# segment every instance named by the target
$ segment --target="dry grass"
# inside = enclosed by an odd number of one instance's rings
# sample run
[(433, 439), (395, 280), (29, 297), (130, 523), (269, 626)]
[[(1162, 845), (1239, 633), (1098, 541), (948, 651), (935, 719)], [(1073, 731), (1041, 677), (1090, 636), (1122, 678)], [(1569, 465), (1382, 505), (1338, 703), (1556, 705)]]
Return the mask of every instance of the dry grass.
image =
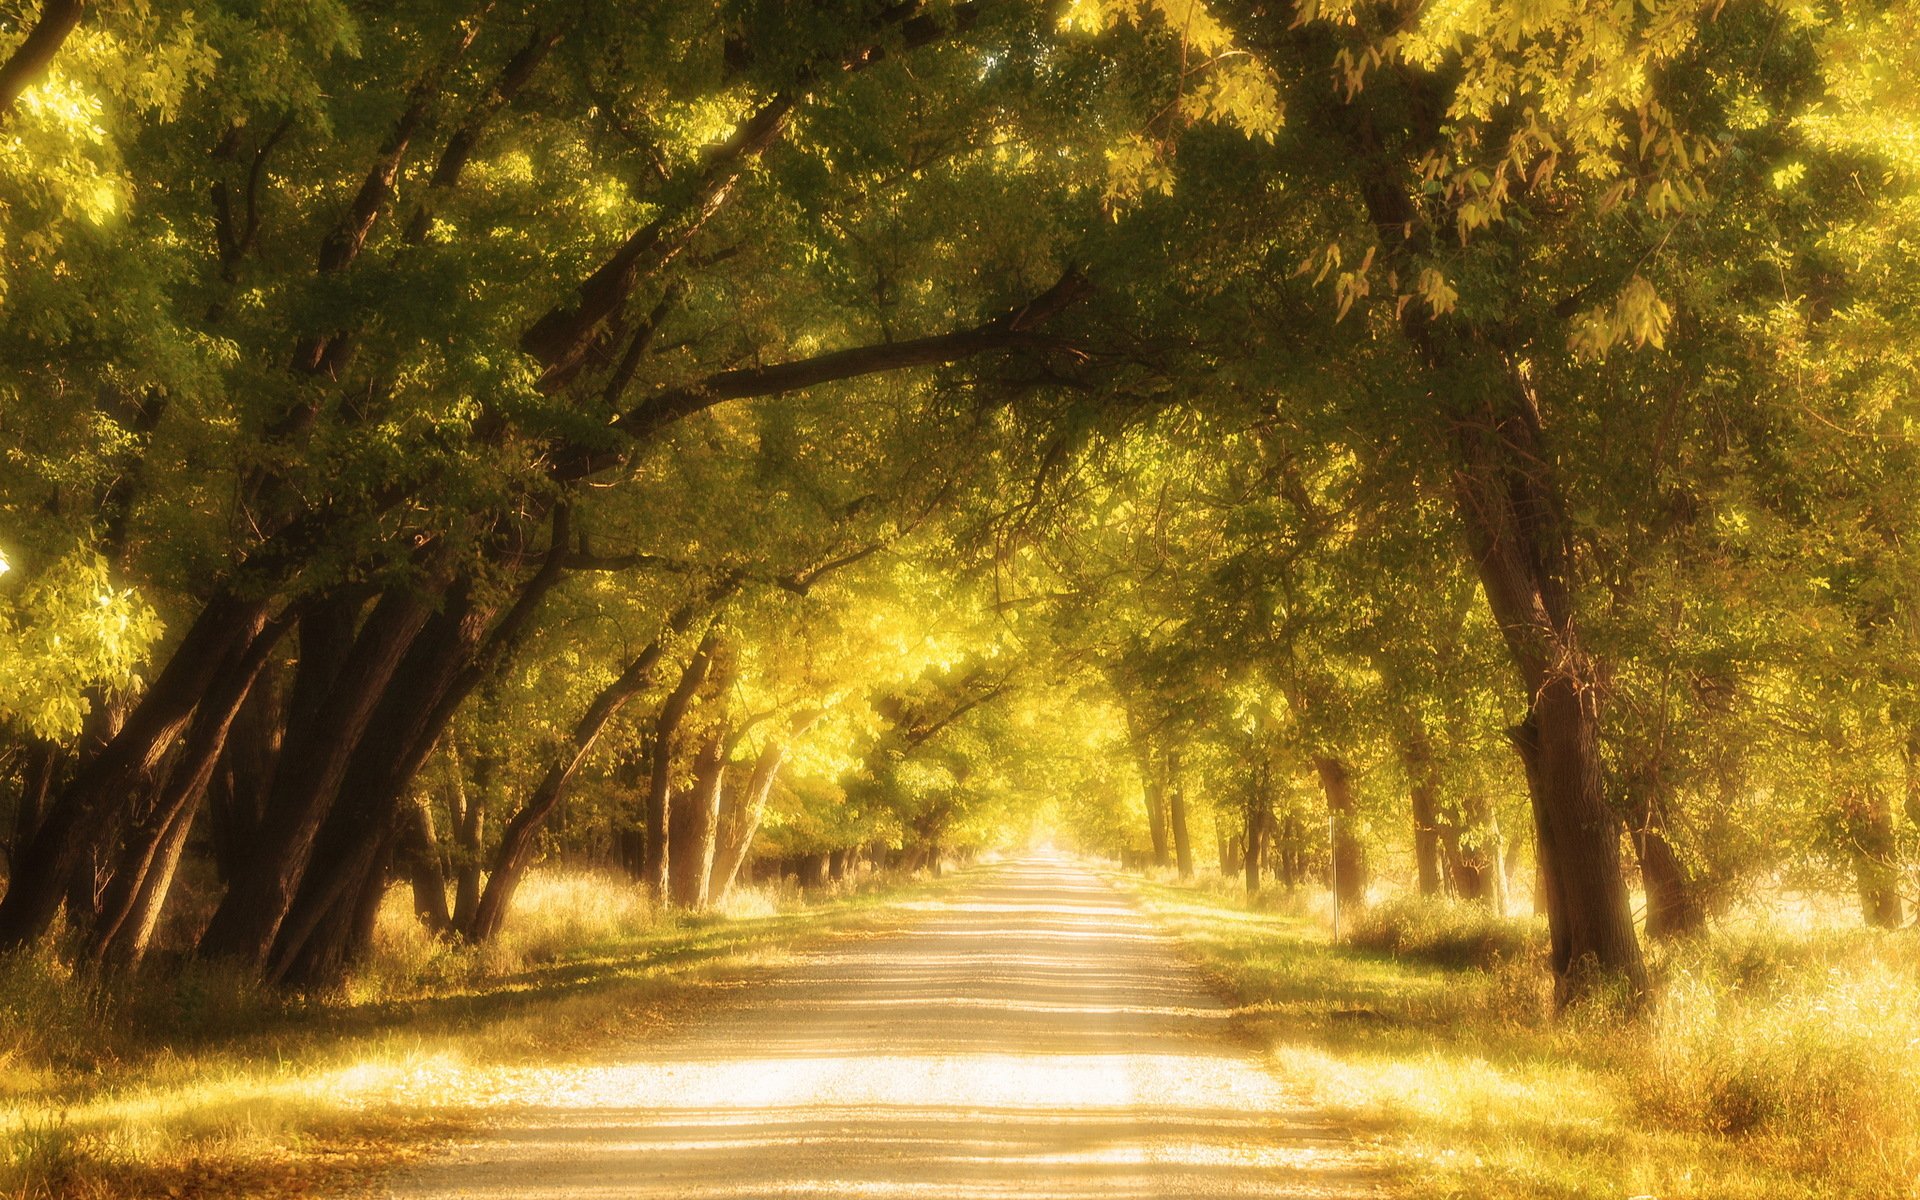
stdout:
[(76, 975), (46, 953), (17, 957), (0, 967), (0, 1198), (107, 1200), (136, 1196), (286, 1196), (370, 1188), (383, 1172), (472, 1121), (480, 1109), (511, 1094), (518, 1067), (594, 1060), (612, 1045), (642, 1039), (726, 997), (728, 981), (778, 963), (805, 944), (862, 933), (890, 918), (876, 901), (903, 884), (873, 884), (806, 902), (792, 894), (746, 892), (720, 912), (693, 917), (658, 912), (624, 879), (552, 871), (529, 878), (499, 945), (477, 951), (450, 946), (421, 933), (398, 892), (383, 911), (374, 958), (339, 996), (293, 1000), (265, 995), (231, 972), (198, 966), (147, 978), (133, 990), (113, 990)]
[(1309, 917), (1251, 909), (1226, 894), (1143, 884), (1142, 897), (1243, 1003), (1246, 1021), (1270, 1046), (1279, 1069), (1300, 1091), (1380, 1140), (1399, 1168), (1409, 1195), (1421, 1197), (1713, 1200), (1910, 1200), (1920, 1194), (1920, 948), (1915, 932), (1809, 931), (1764, 926), (1695, 942), (1660, 958), (1661, 998), (1654, 1016), (1635, 1024), (1598, 1009), (1552, 1017), (1544, 972), (1526, 949), (1540, 936), (1532, 926), (1408, 902), (1369, 915), (1360, 927), (1366, 945), (1330, 945), (1324, 927)]

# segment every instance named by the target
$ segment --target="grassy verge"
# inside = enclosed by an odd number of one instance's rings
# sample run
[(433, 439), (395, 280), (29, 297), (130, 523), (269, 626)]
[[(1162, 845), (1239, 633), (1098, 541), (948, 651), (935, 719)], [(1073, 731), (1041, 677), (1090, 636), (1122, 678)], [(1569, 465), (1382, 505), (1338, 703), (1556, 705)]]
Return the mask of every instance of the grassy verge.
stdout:
[(1662, 996), (1656, 1014), (1635, 1024), (1598, 1010), (1552, 1017), (1534, 929), (1443, 906), (1404, 904), (1362, 919), (1352, 944), (1330, 945), (1324, 925), (1308, 914), (1252, 907), (1232, 893), (1137, 881), (1130, 886), (1234, 997), (1286, 1078), (1311, 1100), (1378, 1142), (1411, 1196), (1591, 1200), (1890, 1200), (1920, 1196), (1920, 945), (1915, 933), (1754, 931), (1706, 938), (1669, 953), (1657, 964)]
[(276, 1001), (228, 975), (198, 967), (150, 979), (131, 992), (113, 992), (76, 977), (46, 955), (0, 962), (0, 1198), (110, 1200), (132, 1196), (262, 1197), (371, 1191), (385, 1171), (473, 1124), (487, 1105), (511, 1094), (518, 1069), (597, 1060), (719, 1002), (737, 981), (832, 939), (872, 935), (902, 918), (892, 903), (938, 884), (876, 884), (816, 902), (750, 893), (719, 914), (692, 917), (653, 913), (631, 889), (598, 877), (534, 879), (501, 946), (478, 952), (458, 951), (420, 935), (397, 894), (383, 916), (379, 952), (339, 997)]

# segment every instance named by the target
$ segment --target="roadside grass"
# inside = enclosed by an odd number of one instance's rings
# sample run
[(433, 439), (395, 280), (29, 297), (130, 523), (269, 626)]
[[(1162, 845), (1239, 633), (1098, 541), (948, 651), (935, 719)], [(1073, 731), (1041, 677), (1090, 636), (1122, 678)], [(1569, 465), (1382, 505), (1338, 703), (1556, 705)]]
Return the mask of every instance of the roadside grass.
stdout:
[(788, 892), (748, 891), (715, 913), (693, 916), (654, 911), (633, 886), (609, 876), (549, 871), (529, 879), (498, 946), (466, 951), (422, 933), (400, 888), (388, 898), (373, 957), (339, 995), (289, 999), (265, 994), (231, 972), (193, 964), (147, 975), (132, 989), (117, 989), (75, 974), (44, 950), (0, 962), (0, 1198), (7, 1200), (117, 1200), (134, 1196), (257, 1197), (372, 1193), (384, 1173), (474, 1123), (488, 1105), (511, 1100), (529, 1069), (598, 1060), (718, 1003), (742, 980), (834, 939), (874, 935), (903, 919), (899, 902), (942, 886), (925, 881), (873, 880), (810, 900)]
[(1346, 944), (1335, 945), (1306, 900), (1250, 905), (1227, 885), (1188, 887), (1132, 879), (1128, 885), (1239, 1003), (1247, 1028), (1267, 1047), (1288, 1085), (1378, 1144), (1410, 1196), (1501, 1200), (1908, 1200), (1920, 1196), (1920, 933), (1752, 927), (1696, 939), (1658, 957), (1659, 1001), (1653, 1013), (1635, 1022), (1599, 1007), (1554, 1016), (1539, 953), (1545, 930), (1531, 921), (1501, 921), (1461, 905), (1398, 900), (1362, 916)]

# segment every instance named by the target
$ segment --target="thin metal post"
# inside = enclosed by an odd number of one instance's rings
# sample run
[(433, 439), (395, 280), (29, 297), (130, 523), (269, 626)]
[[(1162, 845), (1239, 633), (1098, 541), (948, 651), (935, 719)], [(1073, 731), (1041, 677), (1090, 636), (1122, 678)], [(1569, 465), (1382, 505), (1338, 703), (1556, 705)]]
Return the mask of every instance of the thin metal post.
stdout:
[(1330, 813), (1328, 824), (1329, 830), (1330, 874), (1332, 886), (1332, 903), (1333, 923), (1332, 938), (1335, 943), (1339, 942), (1341, 935), (1341, 923), (1338, 867), (1336, 814)]

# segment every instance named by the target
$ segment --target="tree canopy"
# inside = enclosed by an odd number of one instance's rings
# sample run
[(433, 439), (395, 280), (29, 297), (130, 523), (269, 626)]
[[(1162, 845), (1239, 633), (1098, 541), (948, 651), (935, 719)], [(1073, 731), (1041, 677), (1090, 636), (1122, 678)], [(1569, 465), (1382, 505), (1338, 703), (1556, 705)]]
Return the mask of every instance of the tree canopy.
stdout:
[[(403, 877), (448, 936), (489, 938), (540, 855), (620, 860), (671, 903), (709, 905), (757, 861), (819, 874), (858, 852), (911, 866), (1029, 835), (1268, 885), (1328, 881), (1356, 905), (1382, 877), (1497, 905), (1525, 892), (1548, 917), (1560, 995), (1646, 986), (1642, 941), (1686, 935), (1756, 888), (1851, 890), (1868, 922), (1900, 925), (1920, 899), (1920, 608), (1914, 601), (1920, 162), (1912, 5), (1731, 0), (1455, 5), (1180, 0), (743, 2), (102, 5), (50, 0), (0, 11), (0, 785), (12, 819), (0, 947), (62, 933), (76, 956), (131, 969), (160, 931), (283, 985), (326, 985), (362, 954), (381, 895)], [(169, 901), (183, 857), (210, 859), (220, 882), (204, 913)]]

